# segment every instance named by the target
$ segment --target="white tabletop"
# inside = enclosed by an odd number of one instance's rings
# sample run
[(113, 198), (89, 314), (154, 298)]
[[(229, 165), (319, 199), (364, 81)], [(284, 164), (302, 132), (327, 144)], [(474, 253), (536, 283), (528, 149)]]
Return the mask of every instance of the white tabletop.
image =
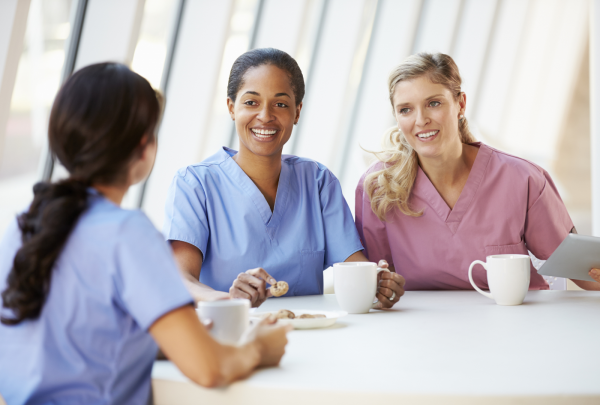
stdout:
[[(212, 390), (199, 387), (189, 382), (170, 361), (156, 362), (153, 371), (154, 396), (157, 405), (175, 403), (246, 404), (325, 404), (343, 400), (345, 404), (381, 402), (465, 404), (503, 403), (510, 398), (524, 404), (600, 404), (600, 293), (572, 291), (529, 291), (523, 306), (503, 307), (473, 291), (407, 292), (394, 309), (342, 317), (334, 326), (325, 329), (297, 330), (289, 333), (289, 344), (280, 367), (260, 370), (247, 379), (222, 389)], [(261, 306), (260, 311), (272, 311), (283, 308), (288, 309), (339, 310), (334, 294), (317, 296), (270, 299)]]

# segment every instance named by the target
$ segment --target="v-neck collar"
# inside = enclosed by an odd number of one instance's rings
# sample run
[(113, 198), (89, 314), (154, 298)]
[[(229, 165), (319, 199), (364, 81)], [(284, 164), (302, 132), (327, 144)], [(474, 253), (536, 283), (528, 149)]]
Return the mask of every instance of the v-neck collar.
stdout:
[(282, 157), (282, 161), (280, 174), (273, 212), (270, 207), (263, 194), (245, 172), (241, 168), (232, 157), (238, 152), (229, 148), (223, 147), (223, 151), (228, 155), (223, 163), (223, 167), (242, 189), (247, 196), (251, 199), (268, 231), (270, 238), (273, 239), (276, 229), (280, 223), (286, 208), (289, 196), (289, 173), (290, 169)]
[(480, 147), (464, 187), (453, 209), (450, 208), (441, 196), (423, 170), (419, 166), (416, 180), (413, 189), (413, 194), (418, 197), (426, 201), (428, 204), (447, 225), (453, 234), (456, 232), (463, 218), (470, 206), (485, 175), (486, 169), (491, 157), (493, 150), (484, 144), (478, 142), (471, 145)]

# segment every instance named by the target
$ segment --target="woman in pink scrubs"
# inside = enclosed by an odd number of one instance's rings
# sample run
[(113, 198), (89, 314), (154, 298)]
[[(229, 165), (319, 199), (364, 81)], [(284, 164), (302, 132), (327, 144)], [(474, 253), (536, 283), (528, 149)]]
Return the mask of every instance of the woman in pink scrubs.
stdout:
[[(456, 64), (449, 55), (420, 53), (409, 57), (392, 72), (388, 81), (389, 95), (397, 125), (386, 133), (387, 149), (377, 155), (380, 161), (370, 167), (360, 180), (356, 192), (356, 225), (368, 259), (386, 259), (406, 280), (405, 290), (472, 289), (467, 275), (470, 262), (495, 254), (527, 254), (528, 249), (540, 260), (546, 260), (570, 232), (574, 232), (574, 226), (554, 184), (545, 170), (529, 161), (504, 153), (474, 140), (465, 118), (466, 96), (461, 90), (461, 78)], [(530, 289), (538, 290), (550, 288), (543, 277), (532, 266)], [(475, 271), (473, 280), (482, 288), (488, 288), (485, 271)], [(600, 290), (600, 283), (572, 280), (582, 288)]]

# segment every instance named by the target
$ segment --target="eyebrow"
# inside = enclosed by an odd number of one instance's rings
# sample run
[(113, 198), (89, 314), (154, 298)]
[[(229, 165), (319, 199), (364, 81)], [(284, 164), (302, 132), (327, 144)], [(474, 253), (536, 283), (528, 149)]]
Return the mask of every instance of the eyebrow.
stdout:
[[(430, 100), (434, 98), (441, 97), (446, 97), (442, 94), (436, 94), (431, 96), (430, 96), (425, 99), (426, 101)], [(396, 107), (400, 107), (405, 106), (411, 104), (407, 102), (405, 103), (400, 103), (395, 106)]]
[[(257, 92), (253, 91), (246, 91), (243, 95), (248, 94), (257, 95), (255, 96), (259, 96), (261, 95)], [(273, 97), (278, 97), (287, 96), (288, 98), (292, 98), (286, 93), (278, 93)]]

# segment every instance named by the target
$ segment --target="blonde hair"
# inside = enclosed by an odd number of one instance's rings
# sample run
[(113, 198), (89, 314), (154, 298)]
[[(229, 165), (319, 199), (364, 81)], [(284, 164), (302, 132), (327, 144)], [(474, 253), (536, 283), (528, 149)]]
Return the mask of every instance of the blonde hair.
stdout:
[[(397, 206), (403, 214), (415, 217), (421, 216), (423, 211), (416, 211), (411, 208), (408, 201), (418, 172), (418, 160), (417, 155), (400, 130), (395, 126), (386, 131), (383, 138), (383, 150), (379, 152), (372, 152), (383, 164), (383, 169), (374, 172), (367, 175), (364, 182), (364, 189), (370, 198), (372, 210), (382, 221), (386, 220), (386, 213)], [(461, 79), (458, 68), (450, 56), (440, 53), (431, 54), (427, 53), (418, 53), (407, 58), (390, 73), (388, 81), (389, 98), (393, 108), (393, 97), (396, 85), (402, 81), (414, 79), (426, 75), (433, 83), (442, 84), (458, 99), (461, 95)], [(475, 139), (469, 130), (467, 121), (464, 117), (459, 120), (458, 126), (461, 143), (473, 143)]]

